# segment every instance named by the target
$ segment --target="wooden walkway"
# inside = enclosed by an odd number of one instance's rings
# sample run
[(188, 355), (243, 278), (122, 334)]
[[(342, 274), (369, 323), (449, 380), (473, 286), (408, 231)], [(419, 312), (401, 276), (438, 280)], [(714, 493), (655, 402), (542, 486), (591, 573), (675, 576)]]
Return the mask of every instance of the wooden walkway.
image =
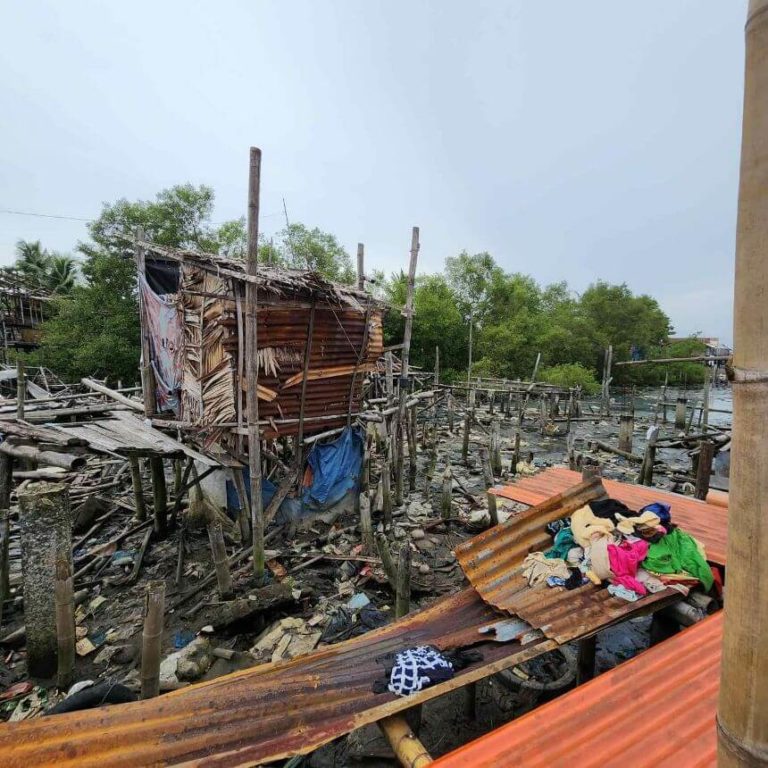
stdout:
[[(609, 495), (621, 501), (633, 510), (638, 510), (645, 505), (658, 501), (665, 502), (671, 506), (672, 521), (704, 544), (708, 561), (721, 566), (725, 565), (727, 542), (728, 507), (704, 502), (685, 496), (641, 485), (630, 484), (604, 479), (603, 483)], [(491, 490), (495, 495), (530, 505), (535, 505), (581, 482), (581, 474), (564, 468), (550, 468), (534, 476), (522, 478), (513, 484)]]

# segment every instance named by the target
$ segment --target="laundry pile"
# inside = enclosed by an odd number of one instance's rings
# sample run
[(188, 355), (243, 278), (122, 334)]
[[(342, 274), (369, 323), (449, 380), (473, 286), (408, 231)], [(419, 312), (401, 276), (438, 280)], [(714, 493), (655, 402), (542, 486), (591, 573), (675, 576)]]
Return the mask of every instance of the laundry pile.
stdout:
[(547, 529), (553, 536), (553, 544), (549, 551), (530, 553), (523, 562), (523, 575), (532, 587), (546, 582), (547, 586), (574, 589), (590, 582), (596, 585), (607, 584), (610, 593), (629, 602), (671, 586), (686, 594), (690, 588), (700, 585), (708, 592), (719, 574), (708, 566), (703, 545), (673, 523), (670, 506), (661, 502), (650, 504), (635, 512), (618, 500), (608, 498), (591, 502), (578, 510), (570, 517), (548, 524)]

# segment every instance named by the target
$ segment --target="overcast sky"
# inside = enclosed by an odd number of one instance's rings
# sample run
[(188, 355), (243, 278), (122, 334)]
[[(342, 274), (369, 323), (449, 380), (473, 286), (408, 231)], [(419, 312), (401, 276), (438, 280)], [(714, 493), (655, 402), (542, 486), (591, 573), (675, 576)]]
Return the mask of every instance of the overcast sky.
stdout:
[[(680, 333), (701, 331), (730, 341), (734, 247), (743, 71), (744, 0), (580, 0), (431, 0), (343, 0), (96, 3), (75, 1), (0, 0), (0, 209), (87, 218), (97, 215), (104, 201), (153, 197), (158, 190), (181, 182), (205, 183), (215, 188), (217, 222), (245, 213), (249, 145), (263, 148), (261, 230), (274, 233), (282, 227), (282, 196), (292, 219), (331, 231), (352, 254), (359, 240), (366, 244), (367, 265), (392, 271), (406, 266), (412, 224), (421, 226), (420, 272), (440, 270), (447, 255), (488, 250), (506, 270), (531, 273), (542, 284), (565, 279), (578, 292), (599, 277), (657, 297)], [(0, 263), (10, 263), (16, 239), (39, 239), (49, 248), (67, 251), (86, 235), (84, 222), (0, 213)]]

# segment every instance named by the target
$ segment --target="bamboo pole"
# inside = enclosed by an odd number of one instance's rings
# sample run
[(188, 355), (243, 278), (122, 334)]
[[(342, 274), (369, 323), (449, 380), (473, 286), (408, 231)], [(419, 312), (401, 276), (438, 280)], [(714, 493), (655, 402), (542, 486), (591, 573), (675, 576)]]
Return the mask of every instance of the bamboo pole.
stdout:
[(358, 290), (363, 291), (365, 290), (364, 253), (364, 243), (357, 243), (357, 284)]
[[(249, 280), (246, 287), (246, 361), (248, 442), (251, 500), (251, 522), (254, 576), (258, 582), (263, 581), (265, 570), (264, 545), (264, 530), (261, 465), (261, 442), (259, 430), (258, 379), (257, 296), (257, 282)], [(246, 266), (247, 275), (254, 278), (258, 275), (258, 235), (260, 191), (261, 149), (251, 146), (250, 154), (248, 204), (248, 242)]]
[(403, 768), (423, 768), (434, 762), (425, 747), (413, 732), (403, 714), (394, 714), (379, 721), (379, 726), (389, 742), (396, 756)]
[(394, 428), (397, 445), (395, 464), (395, 502), (398, 507), (403, 503), (403, 464), (404, 452), (403, 437), (405, 430), (406, 412), (409, 366), (409, 359), (413, 319), (413, 302), (415, 286), (415, 277), (419, 247), (419, 227), (413, 227), (407, 285), (406, 304), (403, 310), (405, 321), (401, 362), (401, 373), (399, 383), (399, 406)]
[(141, 671), (140, 675), (141, 689), (141, 699), (155, 698), (159, 693), (159, 677), (165, 601), (165, 584), (161, 581), (152, 581), (147, 584), (145, 596), (145, 614), (142, 638)]
[(768, 269), (765, 246), (768, 237), (768, 71), (768, 0), (750, 0), (746, 28), (746, 61), (743, 130), (736, 249), (734, 323), (733, 394), (733, 437), (731, 447), (730, 501), (728, 515), (727, 587), (718, 715), (718, 760), (720, 767), (763, 765), (768, 761), (768, 572), (768, 442), (765, 435), (768, 395)]
[(140, 412), (144, 412), (144, 405), (123, 395), (117, 391), (109, 388), (89, 378), (82, 378), (81, 383), (86, 387), (128, 407), (133, 410)]
[[(480, 448), (480, 455), (484, 481), (486, 488), (487, 492), (493, 487), (495, 483), (488, 450), (484, 448)], [(498, 525), (498, 516), (496, 498), (494, 494), (486, 492), (490, 520), (492, 525)]]

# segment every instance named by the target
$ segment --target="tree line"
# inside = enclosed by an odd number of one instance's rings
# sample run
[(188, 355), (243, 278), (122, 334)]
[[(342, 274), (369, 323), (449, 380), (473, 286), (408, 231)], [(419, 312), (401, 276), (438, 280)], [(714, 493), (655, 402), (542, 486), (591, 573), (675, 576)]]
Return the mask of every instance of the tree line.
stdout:
[[(653, 297), (634, 294), (626, 284), (614, 285), (598, 280), (579, 295), (564, 282), (541, 287), (531, 276), (506, 271), (487, 253), (462, 253), (447, 258), (443, 272), (416, 276), (411, 364), (432, 371), (436, 346), (440, 349), (442, 378), (447, 382), (471, 375), (528, 379), (538, 354), (542, 354), (538, 379), (566, 385), (581, 385), (591, 392), (597, 388), (605, 349), (612, 344), (614, 362), (637, 356), (680, 356), (702, 352), (705, 346), (696, 340), (669, 346), (670, 320)], [(214, 192), (210, 187), (185, 184), (164, 190), (150, 201), (121, 200), (104, 205), (99, 218), (88, 224), (89, 240), (77, 244), (79, 276), (75, 278), (75, 261), (69, 256), (48, 253), (37, 243), (19, 250), (15, 267), (47, 281), (53, 295), (51, 317), (43, 324), (41, 347), (31, 354), (32, 362), (47, 365), (67, 381), (90, 375), (128, 382), (137, 378), (140, 346), (135, 266), (131, 241), (136, 228), (142, 226), (148, 239), (165, 246), (199, 250), (244, 259), (247, 239), (244, 218), (213, 225)], [(356, 281), (352, 258), (332, 234), (294, 222), (272, 238), (260, 237), (259, 263), (302, 269), (313, 269), (332, 280), (349, 284)], [(384, 320), (385, 344), (395, 344), (401, 341), (407, 278), (403, 271), (390, 275), (371, 273), (371, 288), (393, 307)], [(664, 369), (659, 366), (632, 366), (614, 369), (614, 384), (660, 384), (667, 370), (671, 383), (700, 383), (706, 370), (698, 364), (675, 364)], [(67, 277), (53, 288), (64, 262), (68, 259)]]

